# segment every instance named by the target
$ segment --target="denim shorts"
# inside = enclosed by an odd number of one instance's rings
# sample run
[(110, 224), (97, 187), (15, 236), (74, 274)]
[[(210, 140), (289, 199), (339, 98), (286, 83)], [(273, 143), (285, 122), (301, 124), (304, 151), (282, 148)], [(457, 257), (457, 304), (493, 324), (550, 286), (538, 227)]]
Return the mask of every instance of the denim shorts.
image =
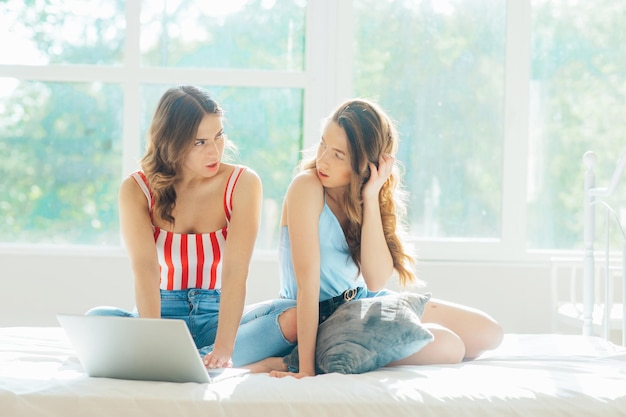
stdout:
[(196, 346), (200, 348), (214, 343), (217, 331), (218, 317), (221, 295), (221, 290), (191, 289), (185, 290), (171, 290), (169, 291), (161, 290), (161, 317), (171, 319), (180, 319), (186, 322)]

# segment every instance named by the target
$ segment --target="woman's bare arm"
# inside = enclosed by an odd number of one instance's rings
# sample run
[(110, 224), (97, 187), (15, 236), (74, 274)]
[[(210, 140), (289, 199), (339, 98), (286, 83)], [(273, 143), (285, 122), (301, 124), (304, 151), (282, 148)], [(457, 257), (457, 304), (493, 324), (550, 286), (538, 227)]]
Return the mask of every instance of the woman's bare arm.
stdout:
[(149, 210), (148, 201), (138, 185), (133, 178), (129, 177), (121, 185), (119, 195), (119, 207), (121, 230), (127, 252), (129, 256), (134, 277), (135, 298), (140, 317), (155, 318), (160, 318), (160, 314), (159, 267)]

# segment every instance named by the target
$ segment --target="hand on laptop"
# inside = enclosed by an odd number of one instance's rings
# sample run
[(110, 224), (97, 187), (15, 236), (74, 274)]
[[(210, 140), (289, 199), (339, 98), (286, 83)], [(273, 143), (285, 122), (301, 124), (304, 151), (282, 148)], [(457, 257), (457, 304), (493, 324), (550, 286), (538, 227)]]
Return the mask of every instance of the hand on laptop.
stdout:
[(213, 351), (209, 353), (203, 358), (203, 362), (205, 366), (210, 369), (217, 368), (229, 368), (233, 366), (231, 357), (231, 353), (224, 350), (220, 350), (217, 346)]

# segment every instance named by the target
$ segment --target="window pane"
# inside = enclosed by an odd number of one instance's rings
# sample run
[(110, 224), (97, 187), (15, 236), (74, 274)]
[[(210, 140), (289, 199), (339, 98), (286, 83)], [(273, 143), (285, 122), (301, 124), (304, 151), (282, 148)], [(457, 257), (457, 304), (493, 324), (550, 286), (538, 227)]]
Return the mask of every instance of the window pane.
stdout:
[[(124, 0), (107, 0), (96, 3), (80, 0), (54, 0), (31, 2), (20, 0), (10, 0), (0, 3), (0, 64), (44, 65), (49, 64), (117, 64), (122, 61), (125, 30)], [(98, 13), (93, 13), (96, 6)]]
[(92, 83), (45, 83), (0, 79), (3, 93), (0, 97), (0, 216), (0, 241), (22, 243), (53, 243), (109, 245), (119, 245), (117, 197), (121, 168), (122, 94), (119, 85)]
[(356, 95), (375, 98), (398, 122), (401, 138), (400, 159), (406, 169), (405, 181), (411, 196), (409, 216), (414, 235), (433, 238), (499, 238), (501, 233), (502, 161), (505, 37), (505, 2), (489, 0), (456, 1), (450, 0), (399, 1), (355, 0), (356, 45), (354, 71)]
[(141, 15), (141, 42), (142, 64), (146, 66), (264, 69), (299, 71), (303, 70), (304, 54), (305, 15), (306, 9), (304, 0), (251, 1), (241, 0), (214, 0), (198, 2), (143, 0)]
[[(203, 86), (220, 104), (225, 111), (225, 131), (229, 139), (237, 148), (236, 154), (230, 155), (232, 162), (250, 166), (260, 177), (263, 184), (264, 201), (261, 228), (257, 243), (257, 249), (276, 249), (278, 226), (282, 201), (299, 159), (303, 139), (302, 122), (303, 90), (298, 89), (276, 88), (239, 88)], [(145, 137), (155, 109), (159, 99), (169, 86), (157, 86), (151, 85), (142, 87), (143, 106), (142, 137)]]
[[(532, 68), (530, 88), (530, 120), (531, 124), (528, 207), (528, 245), (533, 248), (559, 248), (564, 249), (583, 248), (583, 154), (591, 149), (598, 155), (597, 186), (608, 186), (619, 155), (626, 150), (626, 129), (624, 124), (626, 104), (626, 45), (623, 41), (623, 29), (626, 25), (626, 3), (607, 0), (576, 2), (561, 0), (532, 0)], [(626, 175), (622, 175), (621, 185), (615, 197), (616, 201), (621, 201), (622, 212), (626, 211)]]

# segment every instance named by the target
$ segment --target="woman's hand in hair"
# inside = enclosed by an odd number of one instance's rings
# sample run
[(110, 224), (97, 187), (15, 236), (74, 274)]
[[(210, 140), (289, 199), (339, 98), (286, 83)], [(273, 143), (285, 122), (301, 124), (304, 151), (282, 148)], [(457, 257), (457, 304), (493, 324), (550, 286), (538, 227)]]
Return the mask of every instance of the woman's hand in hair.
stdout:
[(369, 162), (370, 176), (362, 191), (362, 198), (365, 200), (371, 198), (378, 199), (379, 192), (391, 174), (396, 159), (391, 154), (381, 154), (378, 164), (378, 168), (373, 162)]

